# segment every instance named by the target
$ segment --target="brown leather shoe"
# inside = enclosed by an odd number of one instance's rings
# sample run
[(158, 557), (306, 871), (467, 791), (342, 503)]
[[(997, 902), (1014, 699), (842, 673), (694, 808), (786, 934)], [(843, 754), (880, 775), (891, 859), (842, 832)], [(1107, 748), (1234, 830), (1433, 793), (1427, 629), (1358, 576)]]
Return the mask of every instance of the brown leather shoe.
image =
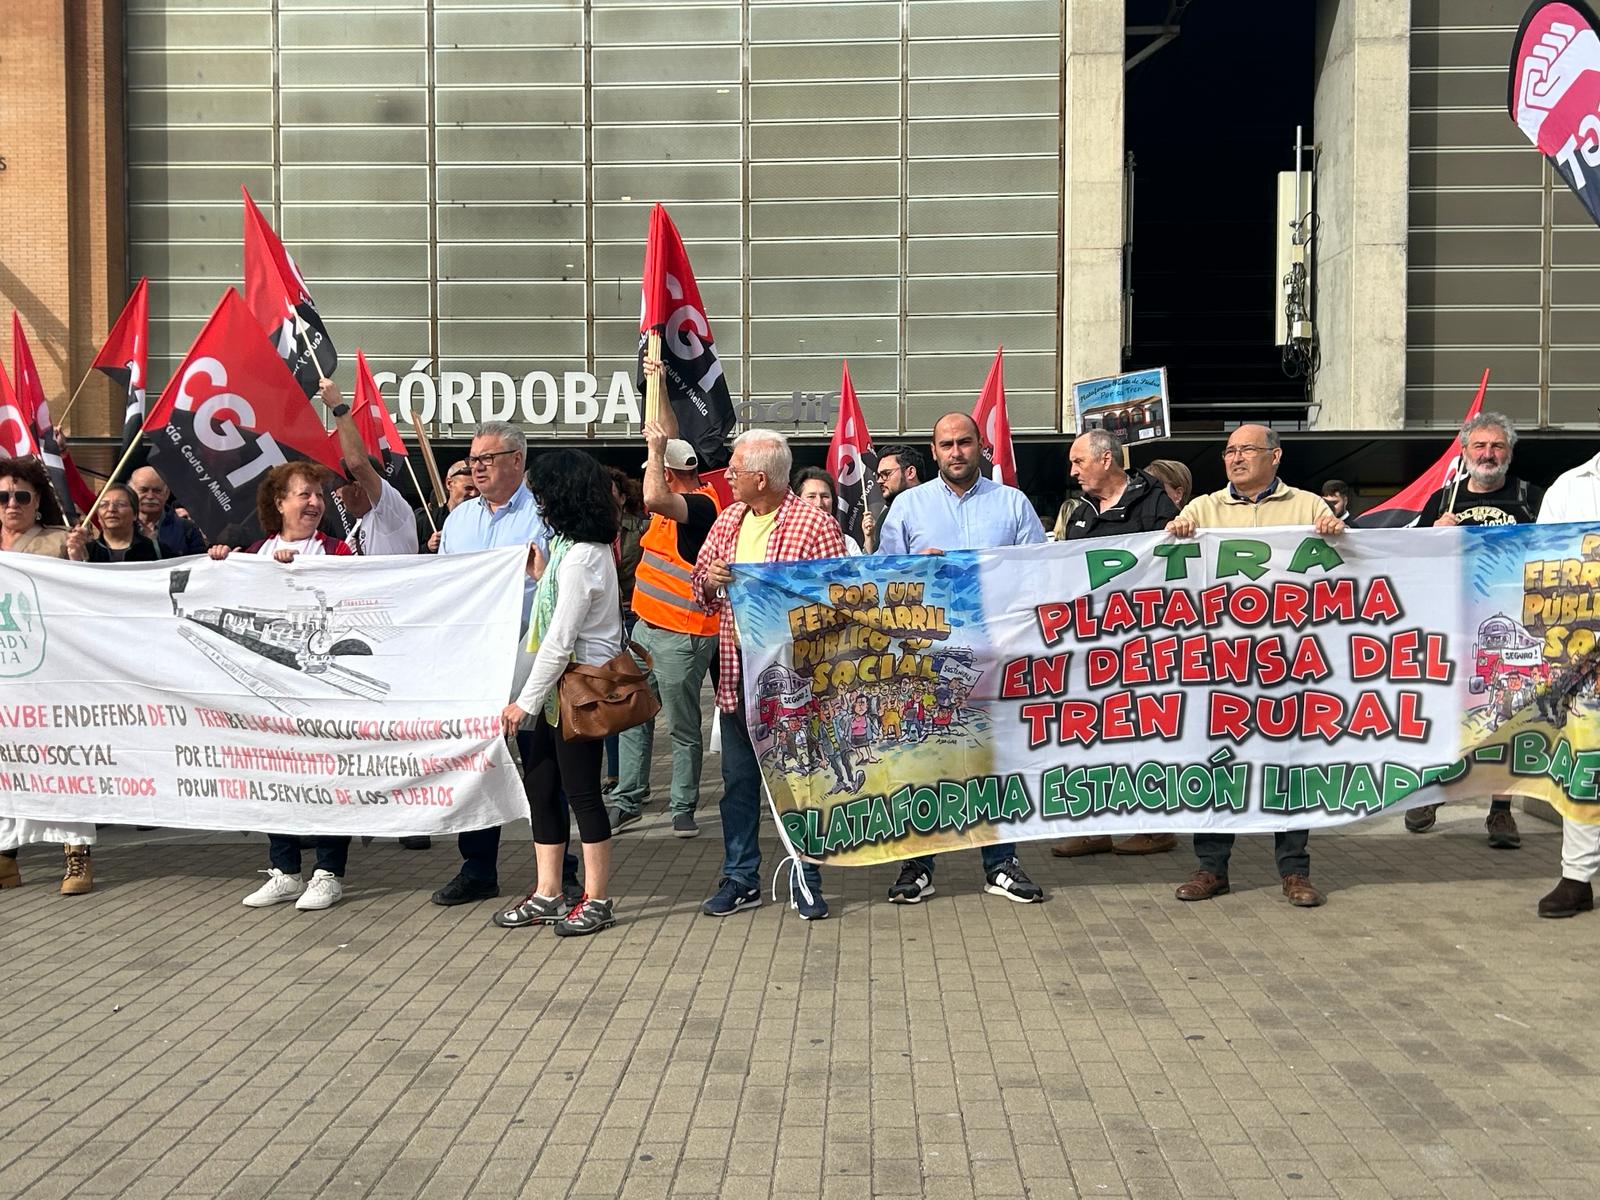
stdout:
[(1489, 847), (1499, 849), (1515, 849), (1521, 847), (1521, 838), (1514, 817), (1510, 811), (1491, 811), (1487, 816), (1485, 824)]
[(1229, 892), (1230, 888), (1227, 878), (1205, 870), (1197, 870), (1188, 881), (1178, 886), (1175, 892), (1176, 898), (1182, 901), (1195, 901), (1206, 900)]
[(1440, 804), (1431, 804), (1414, 807), (1406, 811), (1404, 815), (1405, 828), (1411, 833), (1421, 833), (1433, 827), (1436, 823), (1437, 813)]
[(1120, 855), (1146, 855), (1167, 852), (1177, 848), (1177, 838), (1175, 834), (1168, 833), (1148, 834), (1141, 833), (1130, 836), (1112, 846), (1113, 853)]
[(1553, 890), (1539, 900), (1537, 907), (1538, 916), (1545, 918), (1564, 918), (1574, 916), (1581, 912), (1592, 911), (1594, 906), (1592, 883), (1581, 882), (1562, 877)]
[(67, 845), (65, 849), (66, 871), (60, 890), (61, 895), (77, 895), (86, 894), (92, 890), (93, 883), (92, 866), (90, 859), (90, 847), (86, 845)]
[(1292, 905), (1302, 907), (1315, 907), (1323, 905), (1326, 901), (1324, 896), (1311, 882), (1308, 877), (1301, 875), (1287, 875), (1282, 878), (1282, 890), (1285, 897)]
[(0, 889), (18, 887), (22, 882), (17, 860), (9, 855), (0, 855)]
[(1051, 847), (1051, 855), (1058, 857), (1071, 858), (1113, 851), (1113, 839), (1108, 835), (1101, 836), (1083, 836), (1067, 838)]

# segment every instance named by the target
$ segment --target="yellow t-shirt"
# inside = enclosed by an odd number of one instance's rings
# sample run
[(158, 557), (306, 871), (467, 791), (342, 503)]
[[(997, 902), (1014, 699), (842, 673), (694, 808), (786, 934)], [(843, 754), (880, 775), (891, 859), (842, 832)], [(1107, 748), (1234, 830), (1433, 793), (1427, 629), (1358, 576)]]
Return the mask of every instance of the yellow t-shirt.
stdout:
[(767, 561), (768, 545), (779, 509), (775, 508), (763, 516), (747, 510), (741, 522), (737, 536), (733, 561), (740, 563), (754, 563)]

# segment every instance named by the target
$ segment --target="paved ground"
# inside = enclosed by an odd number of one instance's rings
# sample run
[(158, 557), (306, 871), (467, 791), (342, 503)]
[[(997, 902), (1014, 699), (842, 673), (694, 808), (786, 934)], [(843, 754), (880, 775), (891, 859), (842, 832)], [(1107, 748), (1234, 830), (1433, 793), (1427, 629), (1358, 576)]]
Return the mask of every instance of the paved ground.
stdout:
[[(1051, 860), (1039, 846), (1024, 855), (1052, 899), (1030, 908), (981, 894), (976, 862), (946, 861), (935, 900), (910, 909), (879, 902), (893, 871), (824, 872), (837, 919), (808, 925), (777, 904), (720, 921), (697, 914), (720, 860), (716, 822), (697, 842), (671, 839), (658, 814), (618, 838), (619, 928), (583, 941), (490, 928), (490, 905), (439, 910), (426, 894), (454, 871), (453, 845), (415, 854), (389, 843), (354, 849), (346, 902), (320, 915), (240, 907), (265, 848), (243, 838), (115, 834), (95, 857), (99, 886), (86, 898), (58, 897), (59, 855), (24, 850), (25, 887), (0, 897), (0, 1196), (457, 1197), (1018, 1197), (1594, 1197), (1600, 1190), (1600, 1046), (1595, 1042), (1600, 914), (1559, 923), (1534, 919), (1533, 904), (1557, 875), (1558, 833), (1525, 817), (1523, 851), (1488, 851), (1478, 815), (1444, 810), (1439, 832), (1408, 837), (1396, 817), (1313, 839), (1314, 875), (1332, 896), (1323, 910), (1291, 910), (1277, 894), (1265, 838), (1240, 843), (1232, 897), (1190, 906), (1170, 897), (1190, 858)], [(529, 880), (531, 853), (521, 839), (501, 855), (507, 888)]]

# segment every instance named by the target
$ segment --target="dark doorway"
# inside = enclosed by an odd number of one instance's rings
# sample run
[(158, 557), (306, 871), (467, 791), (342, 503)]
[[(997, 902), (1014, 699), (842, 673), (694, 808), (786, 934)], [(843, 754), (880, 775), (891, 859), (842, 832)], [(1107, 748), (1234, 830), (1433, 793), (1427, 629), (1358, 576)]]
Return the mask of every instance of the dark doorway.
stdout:
[[(1125, 145), (1134, 158), (1135, 195), (1131, 240), (1131, 344), (1125, 354), (1125, 370), (1167, 366), (1176, 429), (1202, 430), (1248, 419), (1294, 422), (1306, 417), (1306, 381), (1287, 375), (1274, 336), (1276, 173), (1292, 168), (1296, 125), (1302, 125), (1309, 144), (1314, 100), (1314, 4), (1253, 5), (1207, 0), (1126, 0), (1128, 28), (1162, 26), (1176, 19), (1179, 33), (1128, 72)], [(1130, 58), (1152, 42), (1153, 35), (1129, 33), (1126, 48)]]

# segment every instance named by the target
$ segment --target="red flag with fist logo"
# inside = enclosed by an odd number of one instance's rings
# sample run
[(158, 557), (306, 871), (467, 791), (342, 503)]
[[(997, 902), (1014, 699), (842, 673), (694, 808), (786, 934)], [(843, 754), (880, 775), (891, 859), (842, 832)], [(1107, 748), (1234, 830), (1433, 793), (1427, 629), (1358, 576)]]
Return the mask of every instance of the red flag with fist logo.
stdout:
[(1528, 8), (1513, 44), (1508, 85), (1508, 109), (1513, 120), (1578, 197), (1592, 218), (1600, 223), (1600, 38), (1594, 13), (1580, 0), (1556, 4), (1538, 0)]
[(277, 352), (308, 398), (316, 394), (321, 377), (332, 377), (339, 359), (297, 264), (245, 189), (241, 188), (245, 204), (244, 233), (244, 297)]
[(840, 402), (836, 426), (826, 459), (826, 468), (835, 483), (836, 517), (844, 533), (858, 541), (862, 541), (862, 516), (869, 509), (877, 518), (883, 510), (883, 500), (876, 473), (878, 459), (845, 362), (843, 368)]
[(400, 435), (362, 352), (358, 349), (355, 393), (352, 408), (352, 415), (363, 443), (370, 455), (380, 460), (382, 473), (391, 478), (406, 454)]
[(208, 538), (236, 542), (261, 536), (255, 514), (256, 491), (262, 477), (271, 467), (295, 460), (314, 460), (340, 473), (337, 440), (323, 426), (291, 374), (262, 336), (256, 318), (236, 291), (229, 288), (151, 412), (144, 428), (150, 444), (149, 460)]
[(1017, 486), (1015, 459), (1005, 397), (1001, 346), (998, 350), (972, 417), (978, 427), (983, 457), (983, 473), (992, 479), (1013, 487)]
[(728, 439), (737, 419), (705, 311), (683, 242), (665, 209), (657, 203), (651, 213), (644, 264), (638, 384), (642, 391), (645, 386), (643, 365), (650, 333), (661, 335), (665, 390), (678, 426), (678, 436), (694, 446), (702, 471), (726, 467), (730, 454)]
[(30, 424), (37, 455), (49, 474), (57, 499), (67, 520), (73, 522), (94, 504), (96, 493), (83, 479), (69, 453), (62, 449), (54, 427), (44, 389), (18, 314), (13, 312), (13, 361), (18, 408)]

